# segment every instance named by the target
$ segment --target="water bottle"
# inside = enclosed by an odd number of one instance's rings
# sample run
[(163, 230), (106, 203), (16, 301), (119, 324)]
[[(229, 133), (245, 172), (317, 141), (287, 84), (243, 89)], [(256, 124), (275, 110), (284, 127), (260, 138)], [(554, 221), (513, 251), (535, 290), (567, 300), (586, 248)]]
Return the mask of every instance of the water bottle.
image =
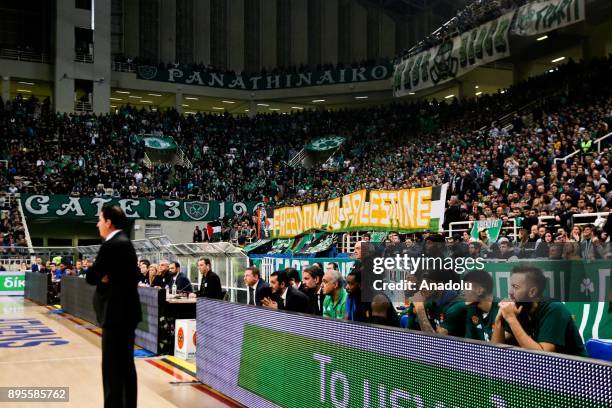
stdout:
[(165, 286), (166, 294), (166, 298), (169, 298), (170, 293), (170, 289), (168, 285)]
[(172, 286), (172, 295), (175, 296), (176, 296), (177, 292), (177, 288), (176, 283), (175, 281)]

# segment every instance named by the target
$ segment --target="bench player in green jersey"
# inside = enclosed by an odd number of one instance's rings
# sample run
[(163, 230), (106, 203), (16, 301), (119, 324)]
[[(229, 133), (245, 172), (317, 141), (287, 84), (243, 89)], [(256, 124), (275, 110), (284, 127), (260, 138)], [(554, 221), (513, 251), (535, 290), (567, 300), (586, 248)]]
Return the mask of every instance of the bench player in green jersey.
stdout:
[(499, 301), (493, 297), (493, 280), (490, 274), (484, 270), (473, 270), (464, 275), (464, 282), (471, 284), (472, 290), (464, 290), (463, 294), (467, 305), (466, 333), (465, 337), (471, 339), (491, 342), (492, 330), (493, 324), (497, 316), (499, 307), (498, 306)]

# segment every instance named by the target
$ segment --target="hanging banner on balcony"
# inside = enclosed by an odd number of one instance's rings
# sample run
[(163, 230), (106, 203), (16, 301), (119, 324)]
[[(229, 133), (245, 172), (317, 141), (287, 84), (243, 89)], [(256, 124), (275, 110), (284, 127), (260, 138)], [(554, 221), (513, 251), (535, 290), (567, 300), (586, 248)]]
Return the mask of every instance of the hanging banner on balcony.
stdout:
[(517, 14), (511, 33), (516, 35), (529, 36), (541, 34), (585, 20), (585, 0), (546, 0), (542, 1), (530, 2), (518, 9)]
[(351, 67), (321, 71), (313, 71), (301, 73), (292, 73), (272, 75), (255, 75), (245, 76), (215, 72), (209, 72), (204, 69), (200, 70), (192, 67), (174, 68), (161, 68), (149, 65), (139, 65), (136, 72), (138, 79), (220, 88), (243, 90), (267, 90), (297, 88), (338, 84), (383, 80), (390, 78), (393, 68), (392, 64), (383, 64), (370, 67)]
[(74, 197), (62, 195), (34, 195), (22, 194), (20, 198), (25, 216), (29, 219), (43, 218), (48, 219), (96, 219), (105, 204), (118, 205), (122, 208), (128, 218), (141, 219), (179, 221), (215, 221), (225, 217), (233, 218), (235, 215), (246, 214), (252, 215), (262, 203), (250, 202), (196, 201), (192, 200), (134, 199), (122, 199), (105, 196), (101, 197)]
[(393, 80), (394, 96), (399, 97), (404, 96), (417, 91), (445, 83), (463, 75), (478, 67), (497, 60), (508, 57), (510, 53), (508, 35), (514, 12), (509, 12), (498, 18), (446, 41), (439, 45), (423, 51), (404, 60), (395, 66)]
[(310, 231), (323, 231), (331, 233), (353, 231), (387, 231), (414, 232), (428, 230), (438, 231), (443, 223), (447, 187), (447, 183), (439, 186), (389, 191), (390, 190), (362, 190), (323, 202), (298, 206), (278, 208), (274, 210), (274, 216), (271, 226), (272, 236), (276, 238), (288, 238), (297, 236)]

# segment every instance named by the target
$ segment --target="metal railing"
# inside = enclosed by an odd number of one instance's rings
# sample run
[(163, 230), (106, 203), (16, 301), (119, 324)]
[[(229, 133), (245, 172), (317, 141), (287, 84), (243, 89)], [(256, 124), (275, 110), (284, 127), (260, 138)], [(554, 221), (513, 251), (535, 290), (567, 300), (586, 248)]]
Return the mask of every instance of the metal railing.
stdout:
[(75, 103), (75, 109), (74, 107), (75, 112), (91, 112), (93, 111), (91, 102), (77, 101)]
[(135, 73), (136, 71), (137, 65), (132, 63), (114, 62), (111, 63), (111, 68), (113, 71), (120, 72)]
[(94, 62), (93, 55), (89, 53), (77, 52), (76, 51), (74, 60), (75, 62), (88, 63), (92, 63)]
[(295, 155), (288, 163), (288, 165), (292, 167), (296, 167), (300, 164), (301, 164), (305, 157), (306, 157), (306, 153), (305, 149), (303, 149)]
[[(576, 155), (581, 152), (581, 148), (562, 158), (555, 158), (554, 161), (555, 165), (558, 162), (565, 162), (570, 158)], [(597, 139), (592, 143), (597, 144), (597, 152), (601, 154), (601, 142), (609, 138), (612, 134), (612, 132), (611, 132), (607, 134), (598, 139)]]
[(26, 51), (10, 49), (2, 48), (0, 51), (0, 59), (8, 59), (12, 60), (32, 62), (49, 64), (52, 62), (48, 54), (30, 51)]

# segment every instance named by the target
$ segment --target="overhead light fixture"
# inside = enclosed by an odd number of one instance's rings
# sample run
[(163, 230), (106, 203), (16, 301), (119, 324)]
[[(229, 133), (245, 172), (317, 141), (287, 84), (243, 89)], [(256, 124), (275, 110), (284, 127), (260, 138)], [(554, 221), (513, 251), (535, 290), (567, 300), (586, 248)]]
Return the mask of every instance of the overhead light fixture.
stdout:
[(448, 99), (452, 98), (456, 95), (453, 94), (451, 94), (446, 96), (443, 98)]
[(32, 92), (31, 90), (21, 89), (17, 89), (17, 93), (18, 92), (33, 93)]
[(536, 41), (542, 41), (548, 39), (548, 35), (543, 35), (545, 36), (542, 36), (536, 39)]
[(152, 101), (148, 100), (142, 100), (141, 103), (152, 103)]
[(139, 99), (143, 99), (142, 98), (141, 96), (131, 95), (130, 94), (129, 98)]
[(246, 109), (243, 111), (248, 112), (249, 112), (249, 109)]
[(189, 107), (189, 105), (187, 104), (182, 104), (182, 107)]
[(110, 105), (111, 108), (115, 108), (118, 106), (114, 105)]
[(274, 111), (278, 111), (281, 109), (277, 108), (269, 108), (269, 110)]
[(478, 96), (482, 94), (482, 91), (478, 91), (480, 92), (476, 92), (475, 95)]
[(409, 95), (415, 95), (415, 92), (409, 92)]
[(231, 104), (237, 103), (234, 101), (223, 100), (222, 103)]
[(23, 81), (18, 81), (19, 84), (27, 85), (31, 86), (35, 85), (35, 83)]
[(314, 103), (326, 102), (325, 101), (324, 99), (323, 99), (316, 99), (311, 101)]
[(186, 100), (200, 100), (196, 97), (185, 97)]
[(122, 98), (110, 97), (110, 100), (120, 101), (124, 100)]
[(479, 86), (477, 85), (475, 85), (475, 89), (479, 89)]
[(213, 110), (223, 110), (226, 108), (220, 107), (212, 107)]
[(118, 90), (115, 92), (123, 94), (130, 94), (130, 92), (128, 91), (120, 91)]
[(549, 73), (553, 73), (554, 71), (554, 69), (552, 69), (548, 70)]
[(370, 97), (366, 96), (356, 96), (355, 99), (367, 99)]
[(160, 97), (162, 96), (162, 94), (148, 93), (147, 95), (151, 96)]
[(505, 94), (506, 90), (503, 90), (499, 93), (504, 94)]
[(552, 63), (556, 63), (561, 61), (565, 59), (564, 55), (563, 57), (556, 58), (551, 61)]
[(190, 111), (186, 111), (185, 114), (189, 114), (193, 115), (197, 113), (196, 112)]
[(296, 106), (291, 106), (291, 109), (297, 109), (302, 110), (303, 108), (304, 107)]
[(262, 103), (258, 103), (257, 106), (269, 107), (269, 104)]
[(157, 108), (151, 108), (151, 111), (157, 111)]

